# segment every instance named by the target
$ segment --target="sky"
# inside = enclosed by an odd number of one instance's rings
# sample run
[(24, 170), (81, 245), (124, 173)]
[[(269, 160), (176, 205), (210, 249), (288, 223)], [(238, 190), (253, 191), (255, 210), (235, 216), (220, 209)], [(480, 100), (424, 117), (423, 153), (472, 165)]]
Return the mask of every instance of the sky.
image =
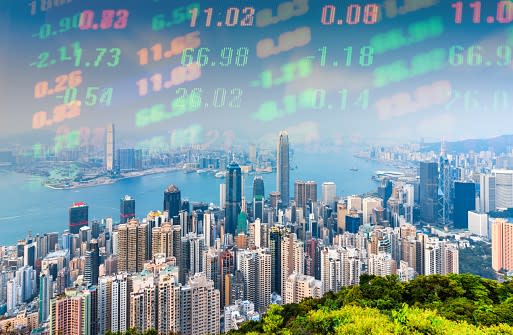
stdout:
[[(505, 1), (462, 1), (461, 23), (457, 23), (458, 1), (428, 0), (388, 0), (371, 3), (364, 1), (293, 0), (289, 1), (169, 1), (111, 0), (105, 1), (53, 0), (53, 7), (41, 11), (41, 0), (30, 1), (2, 0), (0, 11), (0, 148), (16, 144), (52, 143), (59, 134), (80, 130), (82, 144), (87, 142), (86, 135), (111, 123), (116, 125), (120, 145), (129, 146), (222, 143), (229, 147), (235, 143), (273, 144), (281, 128), (288, 130), (293, 143), (344, 143), (354, 141), (376, 143), (447, 139), (487, 138), (511, 133), (513, 82), (513, 3)], [(195, 78), (164, 88), (172, 70), (182, 67), (182, 53), (166, 58), (172, 40), (193, 33), (199, 41), (186, 55), (192, 54), (195, 62), (202, 47), (200, 61), (210, 57)], [(65, 76), (65, 87), (71, 79), (67, 75), (80, 70), (81, 83), (76, 87), (81, 115), (70, 113), (62, 120), (53, 114), (55, 107), (63, 104), (61, 93), (52, 93)], [(193, 2), (199, 6), (195, 27), (191, 27), (191, 18), (184, 14)], [(82, 27), (67, 29), (65, 23), (75, 15), (82, 16)], [(161, 44), (163, 59), (154, 62), (151, 47)], [(255, 83), (270, 70), (274, 81), (268, 88), (264, 82)], [(119, 29), (109, 28), (108, 13), (114, 13)], [(148, 64), (140, 65), (142, 48), (148, 48)], [(48, 123), (33, 120), (40, 111), (46, 111)], [(83, 51), (80, 62), (73, 55), (73, 43)], [(267, 9), (272, 11), (271, 24), (262, 27)], [(477, 4), (481, 4), (480, 22), (474, 23)], [(111, 87), (112, 99), (99, 99)], [(266, 43), (272, 43), (271, 52), (263, 50)], [(227, 62), (231, 51), (231, 65), (221, 66), (222, 61)], [(210, 27), (206, 24), (209, 10), (212, 14)], [(377, 8), (379, 15), (374, 23), (372, 13)], [(101, 21), (102, 14), (107, 16), (104, 30)], [(93, 21), (87, 26), (90, 13), (94, 13)], [(145, 81), (149, 93), (142, 92)], [(127, 12), (126, 26), (121, 20)], [(48, 89), (40, 82), (49, 82)]]

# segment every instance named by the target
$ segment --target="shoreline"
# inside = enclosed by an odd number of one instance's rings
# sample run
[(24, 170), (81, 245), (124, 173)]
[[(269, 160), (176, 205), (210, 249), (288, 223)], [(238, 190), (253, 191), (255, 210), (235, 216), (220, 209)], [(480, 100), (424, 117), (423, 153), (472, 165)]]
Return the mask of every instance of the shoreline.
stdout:
[(75, 182), (70, 185), (66, 186), (54, 185), (56, 184), (43, 183), (44, 187), (54, 190), (71, 190), (76, 189), (93, 187), (97, 186), (110, 185), (122, 180), (131, 179), (156, 174), (166, 173), (178, 171), (183, 169), (176, 167), (169, 167), (167, 168), (154, 168), (146, 170), (140, 171), (130, 172), (118, 178), (104, 177), (99, 177), (83, 183)]

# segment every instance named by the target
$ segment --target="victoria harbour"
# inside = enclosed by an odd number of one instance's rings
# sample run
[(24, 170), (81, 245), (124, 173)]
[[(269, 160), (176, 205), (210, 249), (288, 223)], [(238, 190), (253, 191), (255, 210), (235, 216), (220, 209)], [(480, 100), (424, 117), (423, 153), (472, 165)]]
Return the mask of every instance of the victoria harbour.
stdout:
[[(176, 184), (180, 189), (184, 198), (192, 202), (202, 202), (219, 204), (219, 184), (224, 183), (224, 179), (216, 178), (211, 174), (184, 173), (180, 171), (151, 175), (121, 180), (113, 184), (66, 190), (53, 190), (44, 186), (42, 177), (4, 171), (0, 171), (2, 200), (0, 204), (0, 223), (2, 230), (0, 237), (0, 244), (11, 244), (24, 237), (30, 231), (34, 234), (52, 231), (60, 232), (67, 228), (68, 208), (74, 201), (83, 201), (89, 205), (91, 219), (114, 218), (114, 223), (119, 217), (119, 199), (125, 195), (130, 195), (136, 199), (136, 216), (143, 219), (150, 210), (162, 210), (162, 193), (169, 184)], [(325, 181), (334, 181), (337, 185), (339, 194), (358, 194), (375, 191), (376, 185), (371, 179), (377, 169), (383, 168), (378, 163), (357, 158), (347, 151), (332, 153), (317, 153), (297, 151), (293, 163), (297, 168), (291, 171), (291, 180), (315, 180), (319, 186)], [(276, 190), (276, 173), (263, 174), (266, 194)], [(251, 199), (253, 172), (244, 177), (244, 188), (247, 199)], [(358, 171), (351, 171), (353, 167), (358, 167)]]

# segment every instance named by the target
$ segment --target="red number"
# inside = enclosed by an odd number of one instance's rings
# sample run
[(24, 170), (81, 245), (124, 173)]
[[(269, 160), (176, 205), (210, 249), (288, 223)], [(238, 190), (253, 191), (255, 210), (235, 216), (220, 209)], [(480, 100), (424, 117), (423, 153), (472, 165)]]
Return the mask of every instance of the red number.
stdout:
[[(358, 24), (360, 21), (361, 6), (357, 4), (351, 4), (347, 9), (347, 15), (346, 22), (351, 25), (354, 24)], [(352, 13), (355, 12), (355, 14)]]
[(48, 93), (48, 86), (49, 86), (48, 82), (44, 81), (40, 82), (39, 82), (35, 85), (34, 92), (34, 96), (36, 99), (39, 98), (45, 97)]
[(73, 101), (67, 105), (68, 109), (67, 118), (69, 119), (74, 118), (79, 116), (81, 111), (81, 101), (74, 100), (76, 101)]
[(241, 26), (253, 26), (255, 11), (256, 10), (252, 7), (247, 7), (242, 10), (242, 13), (246, 15), (241, 21)]
[(87, 30), (91, 28), (93, 24), (94, 18), (94, 12), (90, 10), (86, 10), (82, 12), (80, 19), (79, 28), (82, 30)]
[(32, 128), (35, 129), (39, 129), (45, 126), (47, 117), (47, 113), (43, 111), (41, 111), (34, 114), (32, 122)]
[[(199, 35), (200, 33), (197, 31), (193, 32), (192, 32), (185, 35), (185, 44), (187, 48), (196, 48), (200, 46), (201, 42)], [(180, 52), (183, 51), (182, 49)]]
[(196, 63), (193, 63), (186, 67), (185, 68), (185, 74), (187, 79), (185, 80), (189, 81), (192, 81), (198, 79), (201, 75), (201, 69), (200, 65)]
[(102, 13), (102, 18), (101, 23), (100, 25), (101, 29), (108, 29), (112, 27), (113, 21), (115, 15), (115, 11), (113, 10), (104, 10)]
[(79, 86), (82, 82), (82, 74), (81, 70), (76, 70), (78, 71), (74, 71), (69, 74), (69, 86), (71, 87), (75, 87)]
[(55, 81), (56, 82), (56, 86), (54, 90), (55, 93), (61, 92), (66, 90), (67, 88), (68, 75), (60, 75), (62, 76), (58, 76)]
[(53, 115), (53, 122), (58, 123), (59, 123), (65, 120), (66, 118), (67, 106), (65, 105), (59, 105), (54, 108)]
[(497, 6), (498, 6), (497, 11), (497, 21), (501, 23), (509, 23), (513, 21), (513, 3), (512, 3), (508, 1), (500, 1)]
[(231, 27), (237, 25), (238, 21), (239, 13), (239, 9), (234, 7), (230, 8), (227, 11), (225, 22), (226, 26)]
[(117, 29), (123, 29), (127, 26), (127, 22), (129, 14), (129, 11), (124, 9), (117, 11), (116, 15), (118, 18), (118, 19), (114, 24), (114, 28)]
[(364, 24), (374, 24), (378, 21), (379, 15), (379, 6), (376, 4), (369, 4), (364, 7), (364, 16), (363, 20)]
[[(335, 6), (331, 5), (327, 5), (323, 7), (322, 15), (321, 19), (321, 23), (324, 25), (329, 25), (333, 24), (335, 20), (335, 16), (336, 10)], [(330, 11), (329, 20), (327, 19), (328, 15), (328, 10)]]

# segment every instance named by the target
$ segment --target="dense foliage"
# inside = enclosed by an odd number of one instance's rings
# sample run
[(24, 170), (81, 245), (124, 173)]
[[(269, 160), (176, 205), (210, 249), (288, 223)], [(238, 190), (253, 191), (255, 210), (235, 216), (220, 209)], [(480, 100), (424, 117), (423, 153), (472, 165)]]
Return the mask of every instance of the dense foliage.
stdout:
[(491, 244), (483, 242), (476, 242), (472, 243), (470, 247), (459, 249), (459, 255), (460, 273), (469, 273), (477, 275), (486, 278), (492, 279), (496, 279), (496, 275), (492, 267)]
[(238, 331), (233, 331), (229, 334), (359, 334), (513, 334), (513, 281), (502, 283), (469, 274), (455, 275), (446, 276), (436, 275), (418, 277), (407, 283), (400, 282), (396, 276), (380, 277), (364, 275), (360, 278), (360, 285), (344, 288), (338, 293), (329, 292), (321, 299), (306, 299), (298, 304), (290, 304), (282, 306), (272, 305), (261, 321), (244, 323)]

